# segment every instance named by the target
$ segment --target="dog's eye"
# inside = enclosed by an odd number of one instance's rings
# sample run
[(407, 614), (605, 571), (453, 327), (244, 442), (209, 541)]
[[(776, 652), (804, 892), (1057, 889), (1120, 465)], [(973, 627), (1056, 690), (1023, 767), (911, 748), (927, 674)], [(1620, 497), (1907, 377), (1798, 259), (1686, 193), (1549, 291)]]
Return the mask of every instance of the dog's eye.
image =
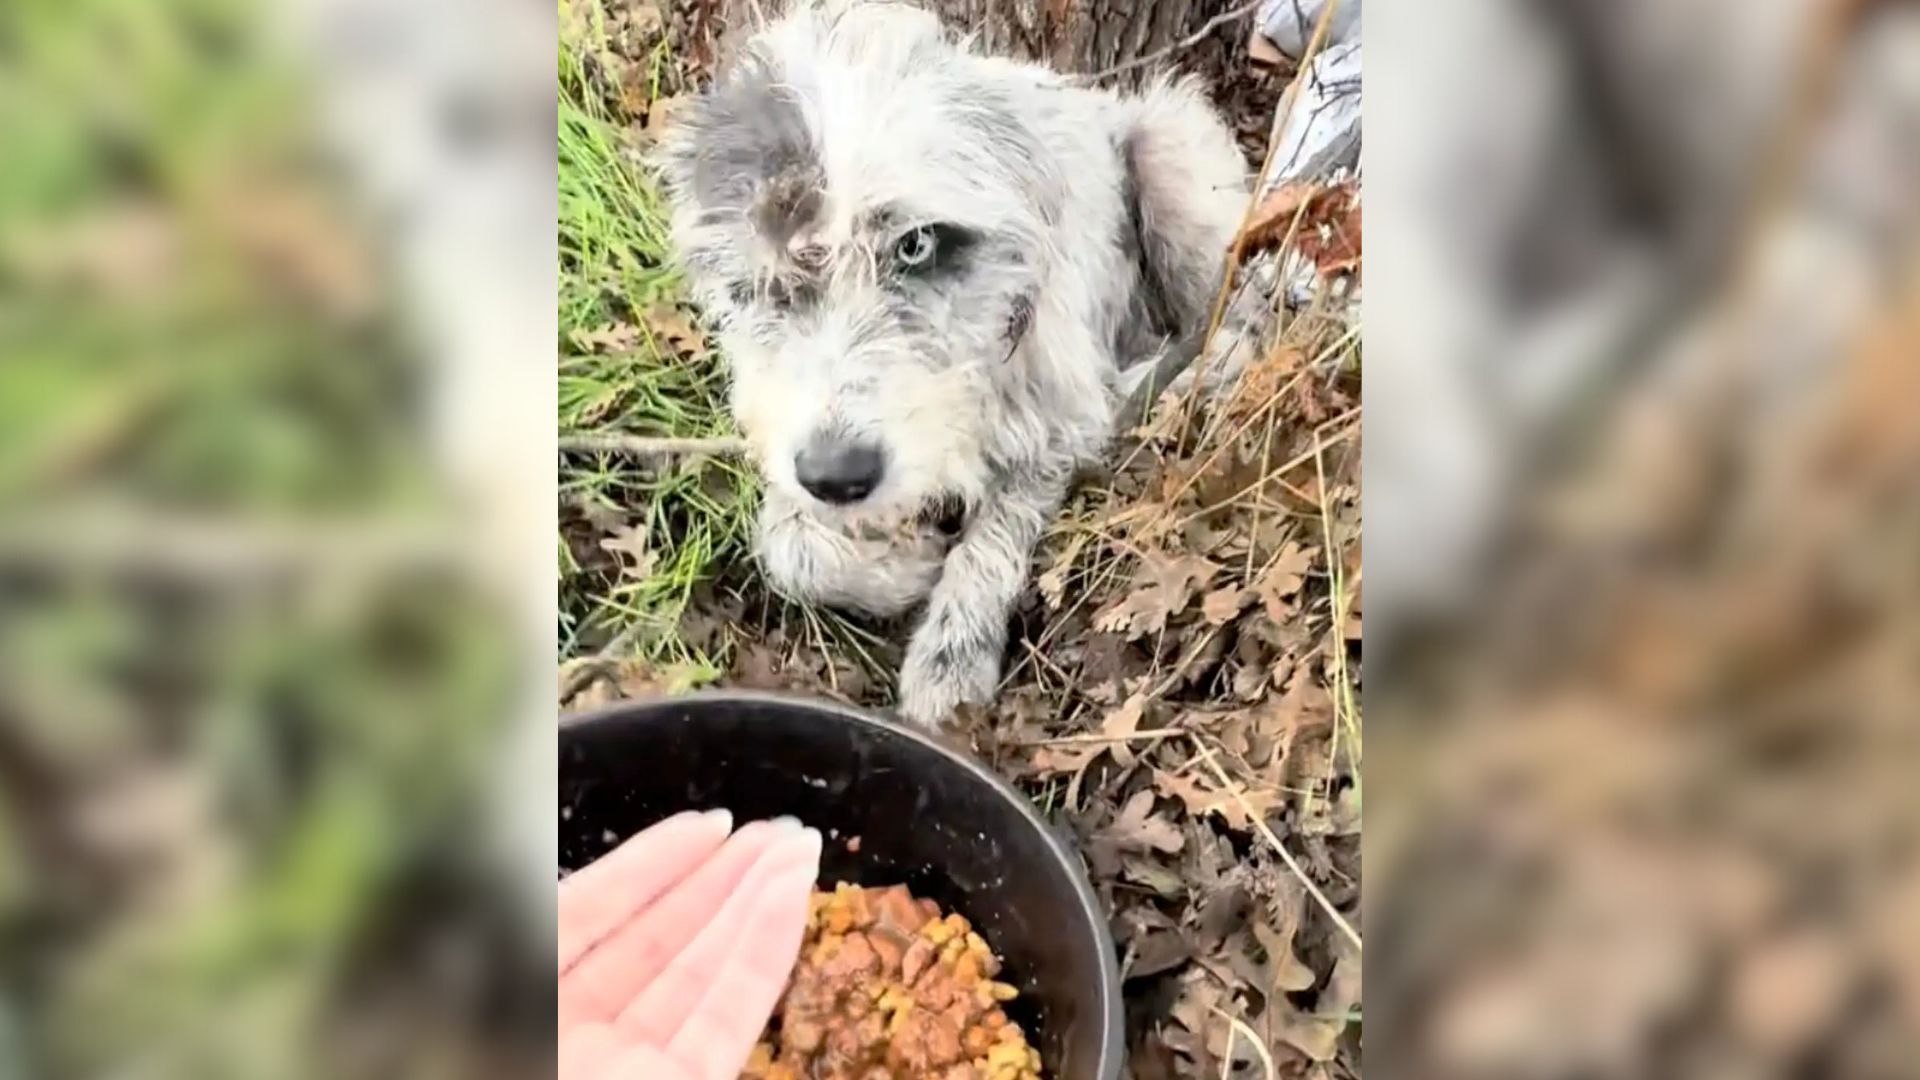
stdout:
[(977, 241), (977, 235), (964, 228), (953, 224), (933, 223), (918, 227), (899, 237), (893, 248), (894, 269), (903, 277), (926, 278), (956, 274), (965, 268), (965, 255)]
[(939, 245), (937, 230), (932, 226), (922, 226), (906, 234), (895, 244), (895, 259), (901, 267), (909, 270), (923, 267), (931, 263), (938, 251)]

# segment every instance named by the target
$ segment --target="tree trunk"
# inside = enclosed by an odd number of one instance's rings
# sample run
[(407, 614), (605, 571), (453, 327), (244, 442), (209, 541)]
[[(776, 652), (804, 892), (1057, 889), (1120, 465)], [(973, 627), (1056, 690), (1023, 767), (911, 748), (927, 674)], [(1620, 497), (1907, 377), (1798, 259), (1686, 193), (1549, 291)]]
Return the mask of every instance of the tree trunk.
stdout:
[[(1166, 48), (1197, 32), (1210, 18), (1230, 8), (1234, 0), (922, 0), (952, 25), (974, 31), (990, 51), (1046, 63), (1061, 71), (1084, 74), (1101, 72)], [(1135, 82), (1144, 68), (1131, 72), (1127, 84)]]
[[(1256, 160), (1264, 149), (1268, 125), (1281, 88), (1279, 79), (1248, 61), (1246, 46), (1252, 31), (1252, 10), (1225, 23), (1195, 43), (1185, 43), (1212, 19), (1243, 5), (1244, 0), (916, 0), (920, 5), (939, 14), (950, 26), (976, 34), (984, 51), (1042, 63), (1069, 74), (1098, 74), (1144, 57), (1172, 50), (1157, 60), (1111, 75), (1106, 84), (1130, 90), (1154, 74), (1169, 71), (1196, 74), (1205, 80), (1215, 102), (1236, 129), (1244, 149)], [(746, 11), (778, 6), (769, 0), (692, 0), (696, 6), (718, 14), (721, 27), (747, 25)]]
[[(939, 14), (949, 25), (978, 34), (987, 51), (1048, 64), (1061, 71), (1082, 74), (1098, 72), (1167, 47), (1196, 33), (1211, 18), (1231, 9), (1242, 0), (917, 0), (919, 5)], [(1240, 53), (1250, 21), (1241, 18), (1192, 48), (1217, 52), (1223, 44)], [(726, 26), (745, 26), (748, 11), (778, 7), (763, 0), (720, 0), (719, 9)]]

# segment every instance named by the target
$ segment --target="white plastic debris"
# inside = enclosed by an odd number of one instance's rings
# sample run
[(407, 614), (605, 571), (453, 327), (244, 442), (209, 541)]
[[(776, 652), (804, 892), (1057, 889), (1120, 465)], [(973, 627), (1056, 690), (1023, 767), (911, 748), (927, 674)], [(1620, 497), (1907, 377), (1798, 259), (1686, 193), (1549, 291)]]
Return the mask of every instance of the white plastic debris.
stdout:
[[(1297, 61), (1303, 54), (1329, 0), (1266, 0), (1257, 13), (1256, 24), (1260, 33), (1287, 57)], [(1332, 16), (1327, 45), (1357, 44), (1360, 38), (1361, 0), (1340, 0), (1339, 6)]]
[(1357, 169), (1361, 144), (1361, 48), (1358, 39), (1324, 49), (1314, 59), (1304, 77), (1298, 97), (1274, 155), (1274, 167), (1268, 178), (1269, 187), (1296, 180), (1323, 181), (1339, 170)]
[[(1361, 107), (1362, 73), (1359, 0), (1343, 0), (1332, 14), (1327, 39), (1303, 72), (1296, 101), (1277, 134), (1271, 165), (1261, 197), (1290, 183), (1328, 184), (1358, 175), (1362, 137)], [(1269, 0), (1258, 10), (1257, 33), (1285, 56), (1296, 61), (1303, 56), (1329, 0)], [(1295, 311), (1308, 307), (1325, 285), (1312, 261), (1290, 251), (1281, 257), (1278, 275), (1286, 306)], [(1345, 320), (1358, 319), (1358, 282), (1346, 282), (1331, 309)]]

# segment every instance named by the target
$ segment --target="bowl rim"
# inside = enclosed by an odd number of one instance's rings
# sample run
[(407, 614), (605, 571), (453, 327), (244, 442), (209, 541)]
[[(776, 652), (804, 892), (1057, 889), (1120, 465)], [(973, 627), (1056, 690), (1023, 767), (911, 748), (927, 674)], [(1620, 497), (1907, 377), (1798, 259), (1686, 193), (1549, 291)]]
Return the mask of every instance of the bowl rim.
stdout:
[(1105, 1006), (1100, 1040), (1105, 1057), (1101, 1080), (1118, 1080), (1125, 1067), (1124, 1012), (1121, 981), (1116, 958), (1117, 948), (1103, 907), (1093, 890), (1078, 853), (1070, 849), (1058, 831), (1039, 815), (1028, 798), (987, 765), (933, 737), (928, 730), (832, 699), (792, 692), (754, 690), (710, 689), (678, 694), (637, 697), (560, 717), (559, 733), (612, 720), (635, 720), (690, 701), (720, 702), (803, 707), (917, 743), (989, 788), (1044, 840), (1053, 861), (1064, 871), (1084, 910), (1093, 916), (1089, 921), (1101, 958), (1099, 995)]

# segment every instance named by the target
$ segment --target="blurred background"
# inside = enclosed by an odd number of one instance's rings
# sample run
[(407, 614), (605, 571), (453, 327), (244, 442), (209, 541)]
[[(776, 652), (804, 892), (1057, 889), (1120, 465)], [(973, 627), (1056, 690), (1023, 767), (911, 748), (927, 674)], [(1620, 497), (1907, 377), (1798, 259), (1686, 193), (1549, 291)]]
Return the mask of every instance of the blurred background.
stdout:
[(1920, 407), (1920, 4), (1821, 0), (1376, 0), (1364, 28), (1374, 72), (1366, 105), (1369, 220), (1367, 507), (1369, 769), (1369, 1064), (1379, 1077), (1904, 1077), (1920, 1075)]
[(534, 4), (222, 0), (13, 0), (0, 6), (0, 1070), (0, 1077), (473, 1077), (551, 1072), (551, 710), (554, 205), (553, 12)]

